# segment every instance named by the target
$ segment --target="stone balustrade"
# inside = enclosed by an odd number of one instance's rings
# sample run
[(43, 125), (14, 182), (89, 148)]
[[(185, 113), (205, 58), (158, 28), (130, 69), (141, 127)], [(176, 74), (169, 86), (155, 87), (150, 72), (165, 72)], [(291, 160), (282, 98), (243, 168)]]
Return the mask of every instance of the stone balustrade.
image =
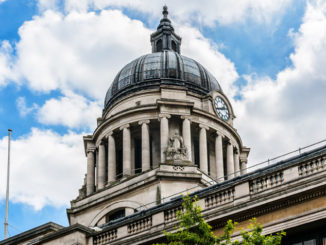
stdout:
[(308, 175), (324, 170), (326, 167), (326, 159), (325, 157), (321, 157), (307, 162), (305, 162), (298, 167), (299, 175), (302, 176)]
[(176, 220), (177, 216), (177, 212), (179, 211), (183, 211), (183, 207), (181, 206), (178, 207), (170, 209), (164, 211), (164, 220), (165, 222), (169, 222), (175, 220)]
[(143, 231), (149, 229), (152, 225), (152, 218), (151, 216), (140, 220), (138, 220), (128, 225), (128, 233), (131, 234)]
[(219, 205), (234, 201), (234, 188), (230, 188), (213, 194), (205, 198), (205, 206), (206, 208), (215, 207)]
[[(255, 204), (259, 198), (265, 198), (264, 193), (271, 195), (271, 193), (279, 193), (279, 188), (283, 188), (286, 196), (291, 195), (292, 188), (295, 195), (298, 182), (312, 183), (315, 181), (325, 181), (326, 177), (326, 150), (321, 156), (307, 157), (303, 159), (299, 157), (297, 161), (292, 160), (288, 162), (284, 161), (275, 166), (270, 166), (263, 172), (258, 171), (246, 174), (242, 177), (212, 186), (204, 191), (198, 191), (195, 193), (200, 199), (199, 204), (201, 207), (204, 215), (214, 212), (219, 212), (223, 215), (223, 208), (237, 208), (239, 205), (243, 207), (249, 205), (252, 200)], [(172, 200), (170, 204), (176, 202), (173, 207), (165, 204), (157, 208), (155, 207), (147, 211), (146, 218), (141, 214), (136, 213), (131, 216), (120, 226), (115, 226), (109, 231), (99, 231), (95, 237), (94, 244), (100, 245), (105, 244), (123, 244), (124, 239), (130, 239), (138, 233), (145, 231), (154, 232), (166, 230), (173, 229), (177, 220), (177, 212), (183, 210), (180, 199)], [(318, 178), (313, 174), (318, 172)], [(274, 206), (270, 206), (266, 209), (272, 209)], [(275, 198), (282, 198), (279, 194)], [(308, 188), (313, 188), (311, 183)], [(259, 215), (259, 213), (255, 213), (252, 215)], [(263, 212), (263, 208), (259, 211)]]
[(282, 184), (284, 180), (283, 175), (284, 177), (283, 171), (280, 171), (267, 176), (265, 176), (261, 178), (255, 179), (250, 182), (250, 192), (251, 194), (260, 192), (265, 190)]
[(117, 237), (117, 229), (112, 229), (114, 230), (105, 231), (105, 232), (98, 235), (94, 237), (94, 244), (97, 245), (103, 245), (107, 244), (111, 241), (115, 240)]

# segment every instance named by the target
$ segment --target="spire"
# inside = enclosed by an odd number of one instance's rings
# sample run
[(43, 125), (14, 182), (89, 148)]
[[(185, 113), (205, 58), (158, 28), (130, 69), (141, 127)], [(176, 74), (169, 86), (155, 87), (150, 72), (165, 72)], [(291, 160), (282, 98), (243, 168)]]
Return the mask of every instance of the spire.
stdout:
[(161, 52), (165, 50), (169, 50), (174, 51), (180, 53), (181, 37), (174, 33), (174, 29), (172, 25), (170, 20), (168, 18), (168, 9), (166, 5), (165, 5), (162, 12), (163, 16), (163, 17), (160, 21), (160, 23), (157, 28), (157, 31), (151, 34), (151, 38), (152, 52)]

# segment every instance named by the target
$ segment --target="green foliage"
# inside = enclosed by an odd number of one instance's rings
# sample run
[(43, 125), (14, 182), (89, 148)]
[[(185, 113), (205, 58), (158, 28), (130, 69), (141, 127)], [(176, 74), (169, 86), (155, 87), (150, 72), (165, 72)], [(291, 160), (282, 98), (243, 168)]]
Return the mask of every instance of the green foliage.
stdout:
[(156, 245), (277, 245), (281, 244), (281, 240), (285, 233), (283, 231), (274, 235), (270, 235), (266, 236), (261, 234), (263, 227), (257, 222), (255, 218), (251, 220), (250, 226), (248, 227), (249, 231), (242, 231), (241, 234), (242, 240), (231, 241), (231, 237), (237, 223), (229, 220), (224, 228), (224, 234), (220, 236), (215, 236), (210, 225), (206, 223), (201, 212), (201, 208), (198, 204), (198, 198), (196, 197), (192, 198), (187, 195), (183, 197), (183, 211), (177, 211), (177, 218), (180, 222), (179, 226), (175, 228), (174, 232), (168, 232), (164, 231), (168, 244), (164, 243)]

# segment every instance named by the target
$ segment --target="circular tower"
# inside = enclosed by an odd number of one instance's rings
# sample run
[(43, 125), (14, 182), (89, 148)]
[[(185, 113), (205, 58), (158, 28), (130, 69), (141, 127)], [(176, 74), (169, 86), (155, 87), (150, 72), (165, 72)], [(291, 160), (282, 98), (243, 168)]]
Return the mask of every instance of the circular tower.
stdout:
[(234, 178), (245, 173), (249, 148), (243, 146), (241, 139), (233, 125), (235, 116), (231, 105), (218, 82), (211, 73), (196, 61), (180, 54), (181, 38), (175, 33), (168, 16), (167, 8), (163, 7), (163, 16), (157, 29), (151, 36), (152, 53), (144, 55), (132, 61), (122, 68), (109, 87), (105, 97), (103, 113), (97, 121), (98, 125), (93, 134), (84, 137), (84, 143), (87, 160), (87, 172), (84, 185), (80, 190), (79, 196), (71, 202), (71, 208), (68, 212), (70, 224), (79, 223), (88, 226), (96, 226), (167, 201), (176, 196)]

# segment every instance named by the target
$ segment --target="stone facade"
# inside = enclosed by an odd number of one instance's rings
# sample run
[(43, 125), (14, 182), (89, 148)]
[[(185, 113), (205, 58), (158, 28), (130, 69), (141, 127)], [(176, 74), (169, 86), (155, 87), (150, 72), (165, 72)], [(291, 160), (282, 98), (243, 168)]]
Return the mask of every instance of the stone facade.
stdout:
[(235, 117), (232, 106), (216, 80), (212, 77), (208, 71), (195, 61), (180, 55), (181, 38), (175, 34), (170, 21), (167, 17), (167, 8), (163, 9), (163, 17), (156, 32), (151, 37), (153, 53), (142, 57), (130, 63), (121, 70), (107, 92), (103, 113), (93, 134), (84, 137), (85, 159), (87, 170), (84, 184), (80, 190), (77, 198), (71, 202), (71, 206), (67, 211), (70, 226), (65, 228), (52, 224), (42, 226), (8, 239), (0, 244), (150, 244), (164, 240), (162, 230), (172, 230), (177, 223), (176, 212), (181, 209), (181, 195), (187, 193), (198, 196), (206, 220), (213, 226), (215, 234), (220, 234), (222, 228), (229, 218), (239, 222), (239, 228), (247, 225), (249, 218), (256, 217), (264, 225), (266, 234), (288, 229), (290, 235), (287, 242), (291, 245), (291, 237), (300, 227), (310, 223), (317, 225), (326, 224), (324, 220), (326, 212), (326, 148), (322, 147), (258, 170), (247, 173), (247, 159), (250, 149), (244, 146), (240, 137), (233, 125), (233, 121)]

